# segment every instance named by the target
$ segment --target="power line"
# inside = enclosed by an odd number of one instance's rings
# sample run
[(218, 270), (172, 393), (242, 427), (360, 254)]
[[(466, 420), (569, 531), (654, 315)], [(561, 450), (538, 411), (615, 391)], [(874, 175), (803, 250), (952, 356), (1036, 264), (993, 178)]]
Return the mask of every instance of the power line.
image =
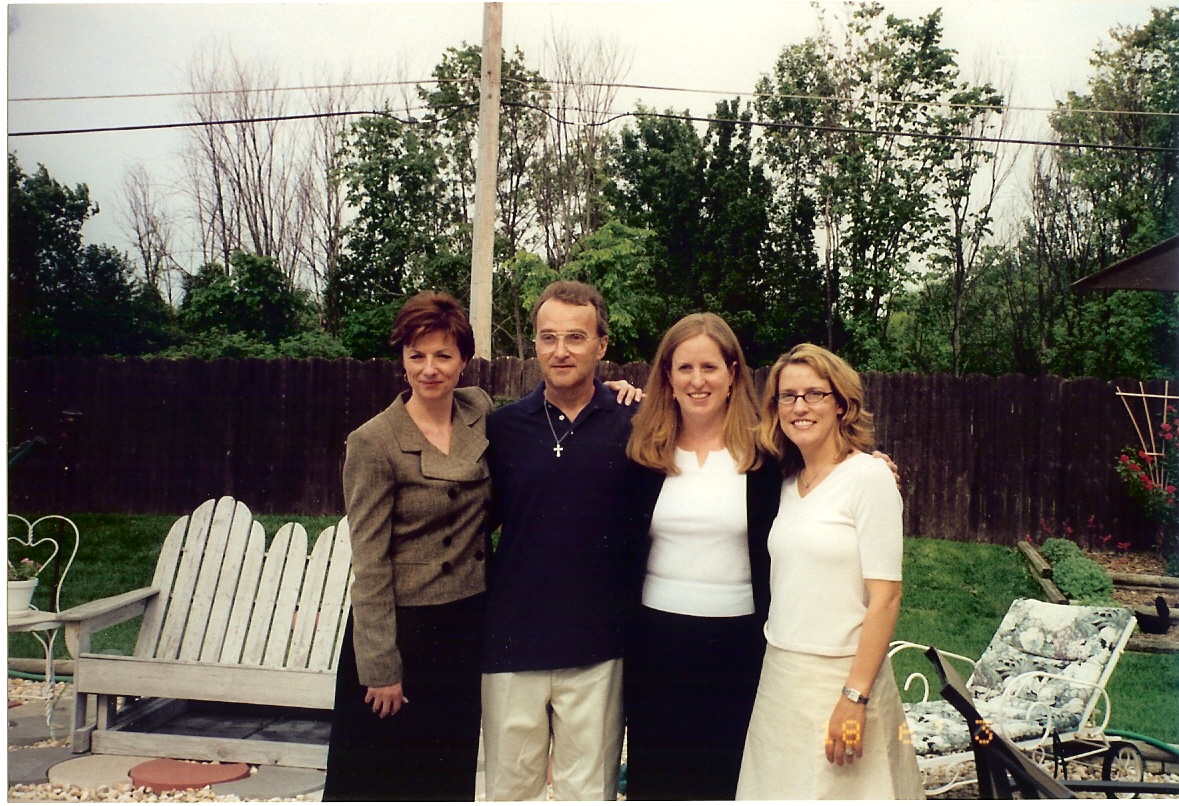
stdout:
[[(647, 117), (709, 123), (729, 123), (737, 125), (747, 125), (780, 130), (797, 130), (839, 134), (854, 134), (970, 142), (1072, 148), (1137, 152), (1179, 153), (1179, 148), (1169, 147), (1035, 140), (1019, 138), (997, 138), (978, 135), (950, 134), (910, 131), (868, 129), (862, 128), (789, 123), (772, 121), (750, 121), (735, 119), (705, 118), (693, 116), (664, 113), (645, 112), (641, 113), (622, 113), (601, 124), (594, 123), (585, 125), (603, 125), (626, 116)], [(547, 114), (547, 110), (538, 110)]]
[[(1033, 112), (1049, 114), (1060, 112), (1100, 115), (1179, 117), (1179, 111), (1126, 110), (1085, 107), (1078, 108), (1060, 107), (1051, 108), (1005, 104), (1001, 105), (945, 101), (892, 99), (781, 93), (768, 93), (623, 83), (562, 81), (545, 79), (542, 85), (506, 76), (503, 82), (543, 89), (544, 85), (551, 86), (641, 90), (729, 97), (777, 99), (891, 106), (938, 107), (952, 109), (977, 109), (1001, 112)], [(301, 92), (437, 84), (476, 83), (476, 78), (430, 79), (286, 86), (262, 90), (247, 88), (139, 93), (28, 97), (10, 98), (9, 103), (111, 100), (131, 100), (176, 97), (188, 97), (270, 92)]]
[[(1114, 110), (1095, 108), (1051, 108), (1024, 106), (965, 103), (945, 101), (919, 101), (896, 99), (859, 98), (835, 96), (694, 89), (647, 85), (618, 83), (549, 81), (548, 83), (569, 86), (606, 88), (619, 88), (715, 95), (759, 98), (816, 101), (827, 101), (840, 103), (977, 109), (996, 111), (1003, 113), (1014, 111), (1052, 113), (1063, 111), (1091, 114), (1179, 117), (1179, 112), (1135, 110)], [(528, 83), (515, 79), (504, 79), (523, 84)]]
[(126, 100), (180, 97), (247, 94), (257, 94), (273, 92), (287, 92), (356, 89), (392, 86), (415, 86), (427, 83), (437, 84), (467, 82), (471, 79), (432, 79), (413, 81), (393, 81), (346, 83), (276, 87), (263, 90), (248, 88), (159, 92), (62, 96), (25, 97), (8, 99), (8, 103), (108, 100)]
[[(718, 118), (653, 112), (619, 112), (601, 121), (575, 122), (558, 117), (542, 107), (506, 101), (502, 105), (538, 111), (560, 125), (607, 126), (625, 118), (657, 118), (709, 124), (715, 123), (753, 126), (774, 130), (792, 130), (834, 134), (847, 134), (1000, 144), (1023, 145), (1146, 153), (1179, 153), (1179, 148), (1169, 147), (1055, 141), (893, 130)], [(8, 133), (8, 137), (30, 137), (211, 127), (219, 125), (244, 125), (254, 123), (307, 120), (335, 117), (377, 116), (391, 118), (407, 125), (427, 125), (438, 121), (401, 118), (386, 111), (368, 110), (354, 110), (186, 122), (13, 132)], [(447, 107), (453, 112), (474, 108), (474, 103)]]

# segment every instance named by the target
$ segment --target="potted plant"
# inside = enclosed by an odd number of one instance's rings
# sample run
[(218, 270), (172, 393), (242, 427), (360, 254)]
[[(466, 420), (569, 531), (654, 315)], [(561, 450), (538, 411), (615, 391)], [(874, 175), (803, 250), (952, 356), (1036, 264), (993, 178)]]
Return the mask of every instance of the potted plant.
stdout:
[(10, 558), (7, 563), (7, 575), (8, 612), (24, 611), (30, 608), (33, 594), (38, 582), (38, 575), (43, 567), (29, 558), (25, 558), (14, 564)]

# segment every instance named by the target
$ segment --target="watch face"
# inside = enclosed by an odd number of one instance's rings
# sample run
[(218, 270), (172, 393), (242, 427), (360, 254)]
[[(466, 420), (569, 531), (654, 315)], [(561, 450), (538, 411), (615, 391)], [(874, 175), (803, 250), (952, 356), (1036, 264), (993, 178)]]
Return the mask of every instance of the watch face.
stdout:
[(843, 690), (843, 694), (850, 700), (858, 704), (865, 704), (869, 701), (862, 693), (849, 687), (845, 687)]

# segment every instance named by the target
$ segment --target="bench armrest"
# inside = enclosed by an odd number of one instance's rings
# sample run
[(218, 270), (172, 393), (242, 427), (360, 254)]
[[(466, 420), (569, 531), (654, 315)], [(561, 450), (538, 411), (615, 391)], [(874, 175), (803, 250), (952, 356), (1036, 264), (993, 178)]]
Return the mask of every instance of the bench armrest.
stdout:
[(143, 614), (151, 599), (159, 594), (159, 588), (147, 587), (82, 604), (58, 613), (58, 619), (65, 627), (67, 648), (75, 659), (81, 653), (89, 651), (89, 637), (93, 633)]
[[(924, 688), (920, 702), (928, 702), (931, 689), (929, 679), (922, 672), (913, 672), (907, 677), (903, 686), (903, 691), (908, 692), (915, 682), (920, 682)], [(913, 649), (927, 652), (931, 647), (901, 640), (894, 640), (889, 645), (887, 656), (890, 660), (902, 651)], [(977, 662), (968, 657), (946, 652), (940, 652), (943, 656), (957, 659), (969, 664), (973, 668)]]

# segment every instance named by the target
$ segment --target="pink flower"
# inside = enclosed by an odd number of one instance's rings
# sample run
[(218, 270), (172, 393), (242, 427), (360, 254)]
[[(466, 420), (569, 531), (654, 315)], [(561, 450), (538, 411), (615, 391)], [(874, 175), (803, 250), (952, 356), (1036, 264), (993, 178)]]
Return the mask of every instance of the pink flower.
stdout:
[(1147, 455), (1145, 451), (1143, 450), (1139, 450), (1137, 456), (1138, 454), (1139, 459), (1146, 459)]
[(1174, 433), (1168, 432), (1163, 435), (1163, 438), (1167, 441), (1172, 441), (1174, 438)]
[(1173, 485), (1167, 485), (1165, 488), (1165, 492), (1169, 495), (1173, 495), (1176, 491), (1176, 487)]
[(1117, 544), (1117, 548), (1122, 551), (1127, 551), (1131, 546), (1131, 542), (1122, 542)]

